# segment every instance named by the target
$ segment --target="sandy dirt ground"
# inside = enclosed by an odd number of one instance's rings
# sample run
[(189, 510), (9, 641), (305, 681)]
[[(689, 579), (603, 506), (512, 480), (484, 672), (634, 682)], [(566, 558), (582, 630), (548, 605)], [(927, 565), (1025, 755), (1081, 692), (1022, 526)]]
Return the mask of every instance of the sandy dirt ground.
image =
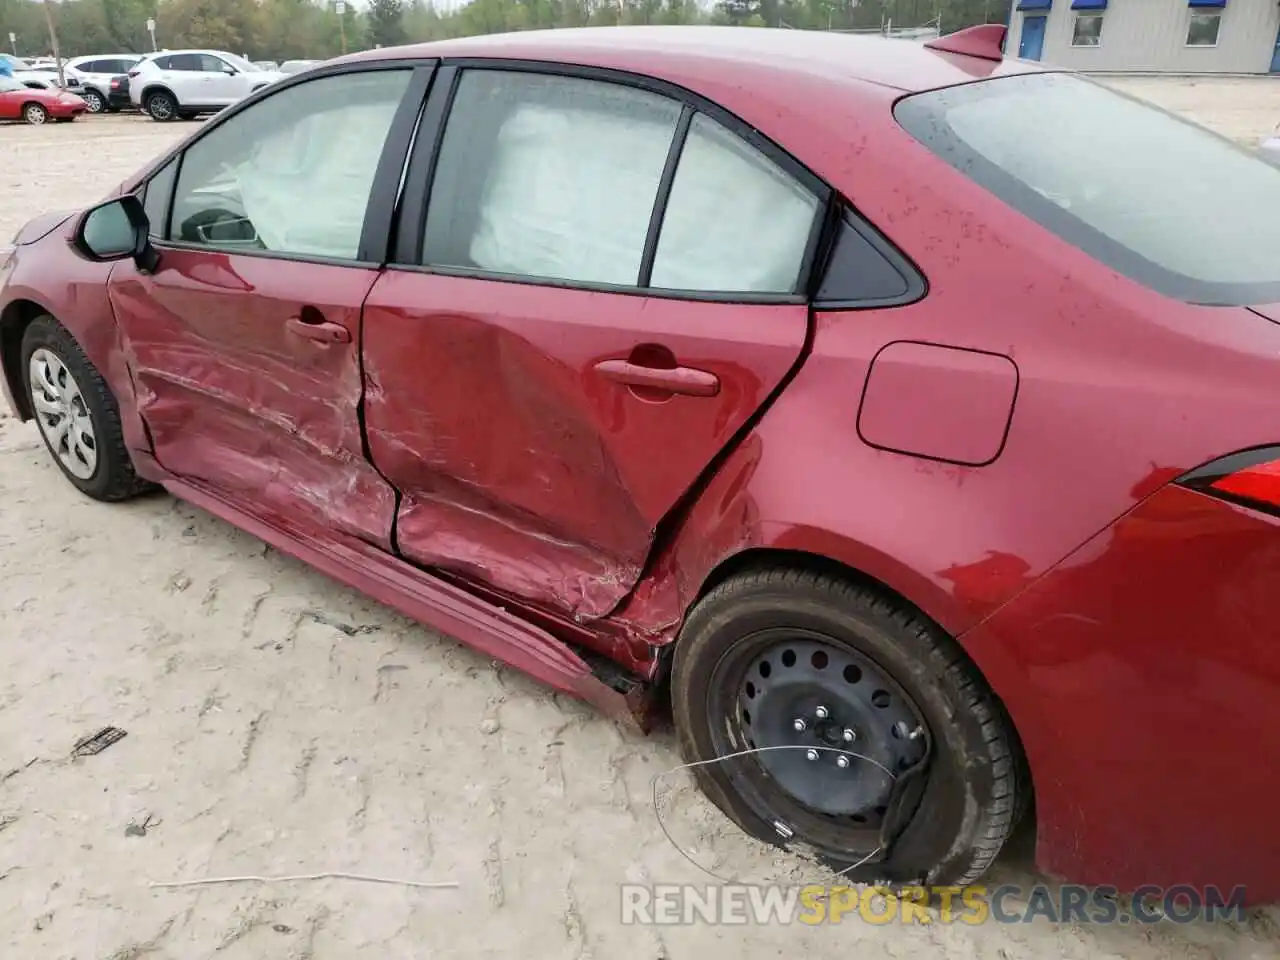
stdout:
[[(1213, 958), (1251, 960), (1280, 955), (1280, 912), (1255, 909), (1243, 923), (1141, 926), (1055, 924), (767, 926), (623, 927), (619, 884), (708, 882), (663, 836), (650, 801), (652, 777), (679, 764), (668, 732), (645, 739), (387, 610), (190, 506), (160, 494), (115, 507), (90, 502), (62, 481), (32, 427), (0, 415), (0, 944), (0, 956), (36, 960), (202, 960), (530, 956), (576, 960), (805, 957), (912, 958)], [(93, 118), (49, 129), (0, 126), (0, 236), (34, 214), (95, 199), (188, 128), (129, 118)], [(671, 832), (699, 863), (743, 880), (797, 882), (815, 875), (805, 865), (747, 841), (677, 775), (664, 810)], [(459, 884), (454, 890), (333, 880), (152, 889), (150, 882), (221, 876), (309, 874), (326, 870)], [(1025, 829), (996, 866), (990, 882), (1035, 883)], [(75, 741), (110, 724), (128, 735), (97, 755), (72, 760)]]

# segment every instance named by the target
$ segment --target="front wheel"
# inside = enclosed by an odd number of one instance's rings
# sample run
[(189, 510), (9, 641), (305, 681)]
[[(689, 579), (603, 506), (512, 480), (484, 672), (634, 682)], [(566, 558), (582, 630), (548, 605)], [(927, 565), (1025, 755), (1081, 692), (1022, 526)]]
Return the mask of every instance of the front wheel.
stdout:
[(104, 501), (121, 501), (149, 489), (151, 485), (137, 476), (124, 443), (118, 406), (107, 384), (68, 331), (52, 317), (45, 315), (34, 320), (24, 333), (21, 352), (26, 390), (43, 440), (63, 474), (79, 490), (92, 498)]
[(24, 107), (23, 116), (26, 123), (33, 125), (42, 125), (48, 122), (49, 116), (47, 109), (40, 104), (36, 103), (29, 103)]
[(1017, 742), (1003, 710), (958, 645), (916, 612), (870, 589), (833, 576), (776, 567), (737, 575), (715, 587), (690, 612), (677, 643), (672, 676), (672, 704), (682, 752), (707, 796), (745, 831), (764, 841), (810, 854), (851, 881), (903, 884), (961, 885), (975, 881), (987, 869), (1014, 828), (1021, 785)]

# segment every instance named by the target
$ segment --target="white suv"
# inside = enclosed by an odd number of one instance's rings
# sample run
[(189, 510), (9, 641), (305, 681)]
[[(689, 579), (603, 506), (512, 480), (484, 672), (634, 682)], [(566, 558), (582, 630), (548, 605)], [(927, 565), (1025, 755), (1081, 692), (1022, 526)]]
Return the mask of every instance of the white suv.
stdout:
[(149, 54), (128, 71), (130, 100), (158, 122), (216, 112), (242, 99), (257, 90), (284, 77), (282, 73), (263, 71), (235, 54), (213, 50), (180, 50)]
[[(116, 54), (77, 57), (65, 62), (64, 71), (70, 88), (84, 99), (89, 113), (116, 112), (120, 107), (112, 104), (109, 96), (111, 88), (110, 83), (112, 78), (128, 72), (139, 62), (142, 56), (135, 54)], [(78, 84), (72, 83), (73, 78)]]

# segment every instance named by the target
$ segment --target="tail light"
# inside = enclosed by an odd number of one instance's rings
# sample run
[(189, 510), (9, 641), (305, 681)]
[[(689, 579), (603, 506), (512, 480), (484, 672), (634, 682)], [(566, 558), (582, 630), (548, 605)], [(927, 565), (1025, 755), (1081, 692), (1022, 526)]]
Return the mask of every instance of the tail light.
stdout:
[(140, 71), (136, 70), (132, 70), (127, 73), (128, 78), (133, 78), (139, 75)]
[(120, 85), (120, 81), (113, 78), (110, 82), (110, 87), (114, 89), (118, 89)]
[(1178, 481), (1181, 485), (1269, 513), (1280, 514), (1280, 446), (1269, 446), (1244, 451), (1216, 460), (1184, 475)]

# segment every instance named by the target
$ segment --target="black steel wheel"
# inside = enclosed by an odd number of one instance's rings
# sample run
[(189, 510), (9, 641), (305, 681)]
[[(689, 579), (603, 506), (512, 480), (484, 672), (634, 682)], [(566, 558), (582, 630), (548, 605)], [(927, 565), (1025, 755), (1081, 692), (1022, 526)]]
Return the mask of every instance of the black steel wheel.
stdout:
[[(897, 777), (924, 759), (927, 732), (918, 708), (877, 663), (825, 635), (811, 631), (770, 628), (750, 636), (718, 663), (711, 679), (716, 702), (708, 706), (725, 721), (711, 725), (717, 752), (726, 756), (745, 743), (749, 749), (764, 748), (755, 758), (769, 778), (764, 782), (802, 809), (805, 816), (825, 817), (868, 833), (868, 842), (874, 848)], [(736, 689), (735, 702), (729, 703), (723, 694)]]
[(786, 569), (763, 569), (733, 576), (710, 591), (689, 613), (677, 644), (672, 673), (672, 705), (683, 754), (708, 797), (745, 830), (760, 839), (809, 854), (859, 882), (958, 884), (972, 882), (988, 868), (1015, 825), (1020, 785), (1017, 738), (998, 703), (958, 645), (917, 613), (875, 591), (826, 574)]

